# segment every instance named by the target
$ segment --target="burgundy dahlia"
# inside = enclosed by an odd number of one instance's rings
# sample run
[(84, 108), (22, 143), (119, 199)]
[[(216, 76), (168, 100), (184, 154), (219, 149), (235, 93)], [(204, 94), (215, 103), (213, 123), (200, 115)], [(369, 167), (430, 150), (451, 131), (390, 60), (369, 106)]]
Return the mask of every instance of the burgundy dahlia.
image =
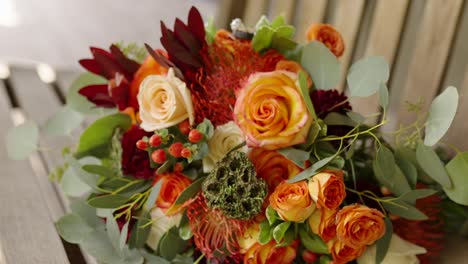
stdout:
[[(330, 113), (335, 112), (341, 114), (346, 114), (347, 111), (351, 111), (352, 107), (348, 101), (348, 97), (343, 93), (336, 90), (314, 90), (311, 95), (311, 99), (318, 117), (323, 119)], [(334, 125), (332, 126), (328, 126), (328, 134), (330, 135), (343, 136), (350, 131), (351, 127), (345, 126), (338, 126)]]
[(149, 157), (148, 153), (146, 151), (138, 149), (136, 146), (136, 142), (141, 139), (145, 136), (149, 136), (152, 134), (145, 131), (137, 126), (132, 126), (132, 128), (123, 134), (122, 139), (122, 170), (125, 175), (132, 176), (136, 178), (150, 179), (153, 175), (153, 170), (151, 169)]

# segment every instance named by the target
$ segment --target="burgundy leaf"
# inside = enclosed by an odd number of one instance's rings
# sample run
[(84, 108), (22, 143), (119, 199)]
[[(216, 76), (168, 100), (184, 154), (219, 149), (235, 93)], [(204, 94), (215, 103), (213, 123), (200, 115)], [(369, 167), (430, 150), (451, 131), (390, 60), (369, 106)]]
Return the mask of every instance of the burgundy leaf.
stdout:
[(205, 30), (203, 20), (200, 13), (196, 7), (192, 6), (189, 12), (188, 21), (188, 26), (195, 36), (198, 38), (199, 42), (204, 44), (206, 43), (205, 36)]
[(202, 47), (201, 43), (199, 43), (197, 39), (192, 33), (188, 27), (179, 19), (177, 18), (175, 22), (174, 29), (174, 34), (177, 39), (187, 48), (189, 49), (191, 54), (195, 56), (198, 60), (199, 58), (199, 51)]
[(162, 66), (166, 68), (175, 67), (175, 65), (166, 58), (159, 53), (154, 51), (154, 50), (149, 44), (145, 43), (145, 46), (148, 52), (153, 58), (156, 62), (157, 62)]
[(80, 61), (79, 59), (79, 64), (83, 67), (90, 72), (91, 72), (98, 75), (102, 75), (100, 68), (94, 59), (81, 59)]
[(109, 85), (110, 89), (109, 88), (110, 95), (114, 102), (120, 110), (123, 110), (129, 106), (128, 102), (129, 100), (129, 96), (130, 86), (128, 81), (121, 75), (117, 73), (116, 78), (110, 81)]
[(92, 85), (86, 86), (80, 89), (79, 93), (84, 96), (90, 101), (98, 106), (103, 107), (110, 108), (115, 107), (115, 104), (113, 100), (110, 96), (108, 92), (108, 86), (107, 84), (103, 84), (101, 85)]
[(121, 66), (121, 67), (125, 69), (127, 73), (131, 74), (133, 76), (140, 66), (140, 64), (126, 57), (122, 52), (116, 45), (112, 44), (110, 47), (111, 52), (113, 56), (118, 62)]
[(162, 33), (161, 42), (168, 52), (171, 59), (175, 59), (176, 64), (179, 64), (176, 62), (181, 62), (185, 66), (198, 68), (202, 66), (201, 62), (196, 59), (183, 45), (179, 43), (171, 31), (167, 29), (167, 28), (163, 22), (161, 22), (161, 31)]

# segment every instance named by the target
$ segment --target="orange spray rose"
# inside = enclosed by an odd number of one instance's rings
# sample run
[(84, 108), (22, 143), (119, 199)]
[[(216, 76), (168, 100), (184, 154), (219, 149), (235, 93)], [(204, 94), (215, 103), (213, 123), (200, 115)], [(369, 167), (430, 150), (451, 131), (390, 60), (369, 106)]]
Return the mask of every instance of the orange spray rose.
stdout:
[(189, 186), (193, 182), (188, 178), (183, 175), (184, 174), (173, 172), (169, 172), (163, 174), (157, 175), (153, 182), (155, 185), (159, 180), (163, 181), (160, 191), (159, 195), (156, 201), (156, 205), (160, 208), (168, 215), (172, 215), (178, 212), (177, 210), (174, 212), (168, 213), (167, 210), (172, 207), (175, 202), (183, 190)]
[(294, 61), (288, 60), (280, 60), (276, 65), (275, 70), (283, 70), (291, 72), (298, 74), (301, 70), (302, 71), (307, 74), (307, 81), (308, 87), (312, 86), (312, 80), (310, 76), (311, 75), (308, 75), (306, 70), (298, 63)]
[(288, 246), (282, 247), (276, 247), (276, 242), (272, 239), (268, 244), (262, 245), (256, 242), (253, 246), (252, 245), (244, 256), (244, 264), (285, 264), (292, 263), (296, 257), (297, 251), (297, 246), (298, 244), (296, 240)]
[(330, 210), (333, 210), (339, 207), (339, 206), (343, 201), (346, 196), (345, 185), (343, 179), (343, 172), (339, 170), (325, 170), (313, 176), (309, 181), (309, 192), (312, 198), (316, 203), (318, 208), (324, 207)]
[(282, 219), (286, 221), (299, 222), (303, 222), (312, 214), (315, 209), (315, 205), (308, 193), (306, 181), (302, 181), (291, 184), (284, 182), (277, 186), (275, 190), (271, 195), (269, 199), (271, 207), (276, 210)]
[(363, 254), (364, 251), (366, 247), (364, 246), (356, 248), (350, 247), (338, 239), (330, 240), (327, 244), (330, 253), (331, 253), (333, 260), (333, 264), (343, 264), (347, 263), (356, 259)]
[(337, 210), (329, 210), (325, 208), (315, 210), (313, 214), (308, 218), (308, 222), (309, 226), (313, 232), (321, 237), (324, 242), (328, 242), (336, 236), (336, 218)]
[(328, 24), (312, 24), (309, 28), (306, 33), (306, 39), (309, 41), (318, 41), (324, 44), (336, 57), (340, 57), (344, 53), (345, 47), (343, 39), (340, 33), (332, 26)]

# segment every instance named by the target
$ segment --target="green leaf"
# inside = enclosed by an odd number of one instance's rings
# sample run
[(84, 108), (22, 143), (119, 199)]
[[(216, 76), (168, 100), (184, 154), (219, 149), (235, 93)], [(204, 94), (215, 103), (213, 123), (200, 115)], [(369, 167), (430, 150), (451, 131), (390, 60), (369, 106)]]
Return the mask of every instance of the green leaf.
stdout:
[(260, 223), (260, 231), (258, 240), (260, 244), (264, 245), (270, 242), (273, 237), (273, 231), (268, 221), (264, 221)]
[(184, 213), (179, 224), (179, 236), (184, 240), (188, 240), (192, 238), (193, 236), (193, 234), (189, 224), (189, 220), (186, 213)]
[(117, 252), (121, 252), (120, 245), (120, 233), (118, 225), (111, 210), (107, 210), (106, 219), (106, 232), (109, 239), (109, 240), (114, 248)]
[(294, 241), (296, 236), (293, 228), (289, 228), (284, 237), (281, 243), (277, 244), (276, 247), (283, 247), (288, 246)]
[(93, 164), (86, 164), (88, 165), (83, 165), (82, 168), (85, 171), (89, 173), (98, 175), (102, 176), (106, 178), (113, 178), (115, 175), (114, 171), (106, 166)]
[(277, 150), (277, 152), (284, 156), (286, 158), (294, 163), (298, 166), (302, 168), (304, 168), (305, 164), (305, 160), (306, 161), (310, 158), (310, 153), (306, 151), (297, 149), (290, 147), (289, 148), (285, 148)]
[(258, 30), (263, 27), (266, 26), (270, 26), (271, 23), (270, 22), (266, 16), (264, 15), (262, 15), (258, 22), (256, 24), (255, 29)]
[(273, 229), (273, 237), (277, 243), (280, 243), (289, 227), (290, 227), (291, 223), (292, 222), (283, 222), (279, 224)]
[(383, 144), (379, 149), (377, 153), (376, 158), (373, 163), (373, 170), (376, 178), (378, 182), (388, 188), (397, 195), (400, 195), (411, 190), (411, 189), (407, 180), (400, 169), (396, 164), (395, 159), (392, 152), (386, 147)]
[(216, 36), (216, 30), (217, 32), (216, 26), (215, 26), (213, 17), (210, 17), (208, 20), (207, 24), (205, 26), (206, 37), (205, 37), (208, 44), (211, 44), (214, 40), (215, 34)]
[(151, 230), (151, 224), (149, 224), (151, 220), (151, 217), (149, 212), (144, 210), (133, 227), (131, 233), (128, 243), (130, 249), (136, 248), (140, 248), (144, 246), (148, 238), (150, 230)]
[(455, 116), (457, 109), (459, 96), (456, 88), (452, 86), (449, 86), (438, 96), (434, 99), (430, 107), (429, 111), (425, 129), (425, 133), (424, 144), (428, 146), (432, 146), (436, 144), (444, 135), (449, 128)]
[(159, 251), (162, 256), (166, 259), (171, 260), (175, 258), (177, 254), (182, 252), (186, 247), (187, 243), (187, 241), (185, 241), (179, 237), (177, 228), (176, 227), (172, 227), (161, 239), (159, 245)]
[(252, 45), (255, 51), (259, 52), (260, 51), (269, 47), (271, 43), (273, 38), (274, 32), (271, 27), (263, 26), (259, 29), (258, 29), (254, 36), (252, 40)]
[(88, 205), (85, 201), (81, 200), (71, 200), (71, 204), (70, 205), (72, 213), (82, 218), (90, 227), (95, 228), (100, 225), (102, 224), (102, 219), (99, 218), (96, 214), (96, 208), (94, 208)]
[(285, 25), (286, 25), (286, 20), (285, 22), (284, 16), (280, 15), (276, 17), (271, 23), (271, 27), (275, 29), (279, 28)]
[(80, 113), (75, 111), (68, 106), (64, 106), (53, 116), (46, 121), (44, 128), (46, 133), (53, 136), (63, 136), (70, 135), (72, 131), (80, 126), (84, 119), (84, 116)]
[(305, 72), (301, 71), (299, 71), (298, 77), (300, 89), (301, 94), (305, 102), (309, 113), (313, 118), (315, 120), (317, 120), (318, 119), (311, 99), (309, 93), (309, 88), (307, 84), (307, 77)]
[(391, 239), (393, 234), (393, 226), (391, 221), (389, 218), (385, 218), (385, 233), (383, 237), (379, 239), (376, 243), (376, 262), (377, 264), (381, 263), (384, 259), (386, 255), (389, 248)]
[(198, 124), (197, 126), (197, 130), (207, 137), (208, 139), (212, 137), (214, 133), (214, 127), (210, 120), (209, 120), (205, 118), (202, 123)]
[[(393, 197), (385, 197), (381, 199), (385, 201), (381, 203), (385, 209), (394, 214), (410, 220), (425, 220), (429, 218), (422, 212), (412, 205), (404, 201), (397, 199)], [(384, 200), (389, 200), (390, 199), (396, 199), (391, 202), (387, 202)]]
[(39, 135), (39, 131), (38, 127), (36, 123), (32, 121), (26, 121), (26, 122), (18, 126), (11, 128), (8, 132), (6, 139), (6, 143), (7, 151), (9, 158), (16, 160), (22, 160), (27, 158), (33, 151), (37, 150), (38, 144)]
[(119, 247), (120, 251), (124, 250), (124, 248), (125, 248), (128, 236), (128, 230), (130, 222), (129, 221), (125, 223), (120, 232), (119, 241)]
[(93, 207), (96, 208), (100, 208), (113, 209), (119, 207), (123, 205), (128, 201), (128, 197), (122, 195), (116, 194), (115, 195), (111, 194), (105, 194), (107, 195), (97, 196), (92, 198), (88, 200), (88, 204)]
[(415, 189), (403, 194), (403, 195), (400, 196), (400, 199), (410, 204), (411, 204), (415, 205), (417, 200), (425, 197), (430, 196), (436, 193), (437, 193), (437, 191), (432, 189)]
[(289, 183), (293, 183), (301, 181), (309, 178), (316, 174), (316, 172), (332, 161), (336, 156), (336, 153), (335, 155), (322, 159), (313, 164), (312, 166), (306, 169), (294, 177), (286, 181)]
[(347, 111), (349, 112), (346, 112), (346, 115), (350, 118), (355, 122), (358, 124), (363, 123), (365, 121), (365, 117), (360, 114), (356, 112), (351, 111)]
[(158, 256), (151, 254), (144, 250), (141, 251), (141, 252), (145, 260), (145, 264), (171, 264), (171, 262), (159, 256)]
[(274, 37), (275, 39), (278, 38), (291, 39), (295, 32), (295, 28), (293, 26), (287, 25), (283, 25), (285, 26), (281, 26), (276, 29)]
[(411, 187), (413, 190), (416, 186), (418, 173), (416, 168), (411, 161), (408, 160), (402, 157), (400, 152), (398, 151), (396, 152), (395, 153), (395, 159), (396, 163), (403, 173)]
[(200, 191), (203, 181), (205, 178), (206, 177), (201, 177), (192, 183), (191, 185), (184, 189), (177, 199), (175, 203), (176, 205), (180, 205), (182, 204), (193, 197)]
[(384, 57), (372, 56), (358, 61), (352, 65), (347, 76), (347, 81), (349, 86), (350, 92), (350, 96), (361, 97), (366, 97), (371, 95), (378, 91), (380, 88), (381, 83), (387, 83), (389, 76), (389, 66)]
[(85, 194), (90, 192), (92, 189), (89, 185), (82, 181), (82, 179), (76, 174), (74, 169), (70, 166), (65, 172), (62, 177), (60, 184), (63, 192), (68, 196), (73, 197), (79, 197)]
[(291, 52), (295, 51), (298, 46), (298, 43), (294, 42), (294, 41), (288, 38), (281, 37), (277, 37), (275, 34), (275, 36), (272, 40), (271, 47), (279, 52), (284, 55), (288, 54)]
[(67, 106), (76, 111), (80, 113), (87, 114), (97, 114), (103, 111), (101, 109), (97, 108), (95, 104), (87, 100), (87, 98), (79, 94), (79, 90), (84, 87), (89, 85), (102, 84), (106, 84), (109, 82), (102, 77), (91, 73), (83, 73), (74, 81), (68, 91), (66, 98)]
[(97, 120), (86, 129), (81, 135), (79, 144), (78, 149), (75, 155), (77, 159), (86, 156), (94, 156), (98, 158), (103, 158), (107, 156), (109, 152), (109, 146), (115, 130), (117, 128), (121, 128), (125, 130), (129, 129), (131, 125), (131, 119), (127, 114), (116, 113), (118, 114), (109, 115)]
[(440, 184), (444, 187), (448, 188), (452, 187), (452, 183), (445, 169), (444, 165), (436, 153), (432, 148), (421, 143), (418, 143), (416, 151), (416, 157), (419, 164), (422, 169), (427, 175)]
[(323, 121), (328, 125), (336, 125), (341, 126), (341, 125), (353, 127), (357, 125), (357, 124), (354, 120), (349, 117), (345, 115), (334, 112), (332, 112), (328, 114)]
[(388, 89), (385, 83), (381, 82), (383, 83), (380, 83), (379, 92), (379, 103), (381, 107), (385, 109), (388, 107), (389, 101), (389, 96)]
[(276, 222), (276, 220), (280, 219), (280, 218), (277, 212), (270, 206), (268, 206), (265, 213), (269, 224), (272, 225)]
[(337, 87), (340, 77), (340, 66), (338, 61), (334, 54), (330, 52), (328, 48), (321, 43), (316, 41), (312, 41), (303, 47), (301, 60), (301, 64), (308, 72), (311, 76), (315, 85), (319, 89), (327, 90)]
[(73, 243), (81, 243), (89, 232), (93, 232), (95, 230), (89, 226), (85, 220), (76, 214), (72, 213), (73, 214), (68, 214), (62, 217), (58, 220), (56, 224), (57, 230), (61, 237), (68, 242)]
[(453, 184), (452, 187), (448, 188), (444, 187), (444, 190), (448, 197), (455, 202), (463, 205), (468, 206), (468, 151), (463, 153), (459, 153), (446, 165), (446, 169), (448, 173)]
[(155, 206), (156, 199), (158, 198), (162, 184), (163, 181), (159, 180), (152, 188), (150, 194), (146, 201), (144, 206), (144, 210), (149, 211)]
[(303, 246), (309, 250), (315, 253), (322, 254), (328, 254), (328, 248), (327, 246), (319, 236), (307, 231), (303, 228), (299, 228), (299, 236)]

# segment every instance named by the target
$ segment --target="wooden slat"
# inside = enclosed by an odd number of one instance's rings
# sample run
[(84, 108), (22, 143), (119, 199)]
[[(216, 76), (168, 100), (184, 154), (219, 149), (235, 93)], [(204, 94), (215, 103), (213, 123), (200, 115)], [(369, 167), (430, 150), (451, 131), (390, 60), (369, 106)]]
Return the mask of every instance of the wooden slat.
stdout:
[(345, 44), (345, 51), (343, 55), (340, 59), (341, 65), (341, 78), (340, 83), (337, 88), (341, 91), (344, 89), (347, 71), (351, 60), (355, 43), (360, 26), (361, 18), (365, 3), (365, 0), (349, 0), (345, 1), (338, 1), (335, 5), (335, 9), (332, 14), (330, 23), (337, 28), (338, 31), (342, 34)]
[[(376, 6), (374, 10), (371, 25), (369, 36), (366, 42), (364, 57), (371, 56), (381, 56), (385, 57), (391, 68), (392, 67), (398, 48), (404, 21), (408, 5), (408, 0), (397, 0), (391, 1), (381, 0), (377, 0)], [(351, 103), (356, 111), (364, 115), (369, 115), (375, 113), (379, 110), (377, 95), (364, 98), (352, 98)]]
[(465, 79), (463, 85), (458, 89), (460, 96), (459, 104), (456, 116), (444, 140), (450, 144), (454, 145), (458, 148), (463, 151), (468, 151), (468, 141), (466, 136), (468, 129), (468, 122), (466, 121), (468, 112), (468, 67), (465, 72)]
[(406, 112), (405, 106), (400, 104), (405, 101), (415, 102), (420, 96), (424, 96), (426, 100), (423, 110), (427, 110), (429, 103), (438, 92), (449, 52), (455, 29), (462, 5), (463, 0), (442, 1), (444, 0), (432, 0), (426, 2), (424, 13), (417, 35), (413, 54), (412, 54), (407, 76), (401, 95), (398, 101), (400, 105), (392, 110), (398, 112), (397, 120), (404, 124), (411, 123), (415, 118), (415, 114)]
[[(5, 263), (69, 263), (62, 244), (53, 224), (53, 220), (50, 215), (48, 207), (41, 191), (40, 184), (34, 174), (28, 161), (12, 161), (8, 159), (4, 145), (0, 143), (0, 165), (2, 169), (0, 175), (1, 180), (0, 189), (0, 252), (0, 262)], [(5, 138), (7, 132), (7, 128), (12, 126), (4, 88), (0, 83), (0, 122), (3, 124), (0, 128), (0, 138)]]
[(270, 0), (270, 10), (269, 14), (272, 19), (280, 15), (282, 15), (285, 19), (286, 23), (290, 23), (291, 22), (294, 15), (296, 1), (294, 0), (290, 0), (286, 1), (282, 0)]
[(247, 0), (244, 12), (243, 20), (246, 26), (248, 26), (254, 28), (261, 15), (266, 15), (267, 11), (268, 4), (268, 0)]
[(297, 14), (295, 17), (296, 35), (296, 40), (300, 42), (306, 41), (306, 37), (305, 35), (307, 30), (311, 24), (315, 23), (319, 23), (323, 22), (327, 5), (327, 0), (299, 0), (297, 6), (296, 10)]

